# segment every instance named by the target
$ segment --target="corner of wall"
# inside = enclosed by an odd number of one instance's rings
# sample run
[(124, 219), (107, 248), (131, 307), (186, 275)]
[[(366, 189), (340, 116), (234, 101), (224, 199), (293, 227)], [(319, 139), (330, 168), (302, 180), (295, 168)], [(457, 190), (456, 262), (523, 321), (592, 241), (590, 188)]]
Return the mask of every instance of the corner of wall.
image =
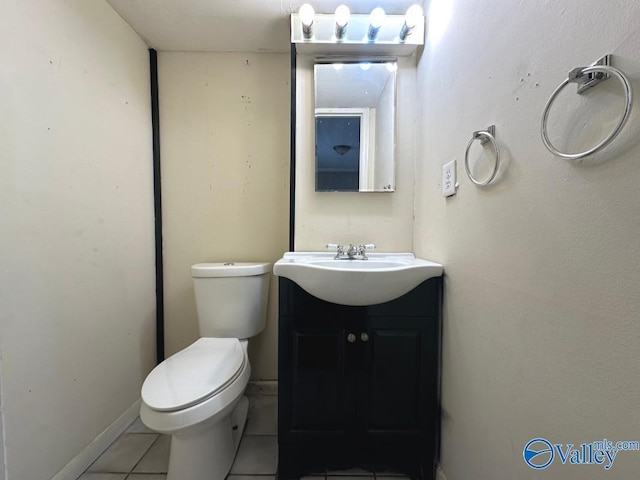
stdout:
[(438, 465), (436, 469), (436, 480), (447, 480), (447, 479), (440, 465)]

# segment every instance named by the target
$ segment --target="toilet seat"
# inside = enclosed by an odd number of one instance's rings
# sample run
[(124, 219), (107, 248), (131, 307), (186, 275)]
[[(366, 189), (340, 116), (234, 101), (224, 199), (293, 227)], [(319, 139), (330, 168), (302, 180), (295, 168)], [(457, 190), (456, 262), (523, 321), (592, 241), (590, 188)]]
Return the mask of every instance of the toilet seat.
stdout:
[(160, 363), (147, 377), (143, 384), (141, 394), (143, 402), (151, 409), (160, 412), (173, 412), (194, 406), (223, 391), (236, 380), (242, 371), (245, 363), (245, 352), (237, 338), (201, 338), (191, 345)]

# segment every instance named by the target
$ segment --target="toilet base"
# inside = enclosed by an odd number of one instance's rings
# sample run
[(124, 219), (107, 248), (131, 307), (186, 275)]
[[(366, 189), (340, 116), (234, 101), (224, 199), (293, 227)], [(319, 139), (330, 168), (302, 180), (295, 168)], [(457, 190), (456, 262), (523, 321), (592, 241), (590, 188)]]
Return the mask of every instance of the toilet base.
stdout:
[(248, 413), (248, 400), (247, 396), (242, 396), (229, 415), (225, 415), (219, 422), (171, 436), (171, 442), (167, 480), (224, 480), (231, 468), (244, 430)]

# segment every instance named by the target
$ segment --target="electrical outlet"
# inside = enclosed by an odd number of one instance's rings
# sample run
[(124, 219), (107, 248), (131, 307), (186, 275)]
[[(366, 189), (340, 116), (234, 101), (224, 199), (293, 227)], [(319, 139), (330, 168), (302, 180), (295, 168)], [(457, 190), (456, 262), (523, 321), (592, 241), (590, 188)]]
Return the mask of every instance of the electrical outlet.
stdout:
[(442, 170), (443, 174), (442, 182), (443, 196), (447, 197), (456, 194), (456, 187), (458, 186), (456, 182), (456, 161), (455, 159), (450, 162), (444, 165)]

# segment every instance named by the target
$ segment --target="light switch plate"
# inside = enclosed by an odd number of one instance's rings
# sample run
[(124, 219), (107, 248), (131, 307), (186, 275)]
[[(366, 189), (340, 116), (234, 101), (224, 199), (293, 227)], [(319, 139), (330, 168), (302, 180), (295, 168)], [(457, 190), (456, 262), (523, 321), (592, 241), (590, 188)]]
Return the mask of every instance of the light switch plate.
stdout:
[(443, 166), (443, 176), (442, 180), (443, 196), (447, 197), (456, 194), (456, 189), (457, 185), (456, 180), (456, 161), (455, 159), (448, 163)]

